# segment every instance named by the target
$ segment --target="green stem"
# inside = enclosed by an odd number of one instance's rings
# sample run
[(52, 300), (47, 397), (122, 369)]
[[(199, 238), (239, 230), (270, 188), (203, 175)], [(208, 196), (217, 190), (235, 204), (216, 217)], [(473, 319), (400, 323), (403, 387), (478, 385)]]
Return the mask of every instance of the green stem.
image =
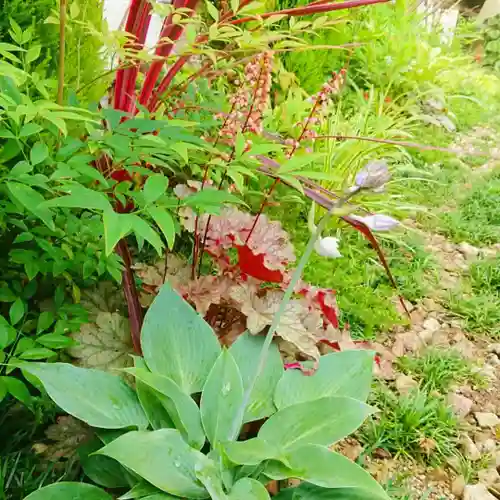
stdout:
[(347, 202), (359, 190), (356, 189), (339, 199), (321, 219), (308, 241), (307, 245), (293, 274), (290, 282), (284, 294), (283, 298), (266, 335), (265, 340), (260, 353), (256, 371), (250, 382), (250, 383), (244, 394), (242, 403), (239, 408), (232, 425), (230, 438), (236, 439), (239, 433), (244, 414), (250, 400), (250, 396), (263, 369), (267, 360), (269, 349), (281, 318), (285, 312), (287, 306), (294, 292), (295, 287), (302, 275), (304, 269), (314, 249), (315, 244), (333, 214)]

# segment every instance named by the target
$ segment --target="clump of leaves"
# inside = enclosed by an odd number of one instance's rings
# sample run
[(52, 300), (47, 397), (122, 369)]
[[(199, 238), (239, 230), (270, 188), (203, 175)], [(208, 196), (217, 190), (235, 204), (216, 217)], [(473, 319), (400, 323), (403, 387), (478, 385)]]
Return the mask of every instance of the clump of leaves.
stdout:
[(421, 390), (431, 394), (437, 391), (445, 395), (453, 385), (471, 382), (477, 385), (481, 385), (482, 380), (474, 370), (470, 363), (457, 352), (449, 349), (445, 350), (436, 348), (432, 348), (417, 357), (404, 356), (398, 359), (398, 363), (399, 367), (403, 372), (412, 376), (419, 382)]
[[(123, 485), (128, 484), (129, 496), (141, 490), (145, 494), (165, 494), (183, 498), (258, 499), (271, 498), (264, 486), (268, 481), (294, 477), (304, 481), (298, 487), (281, 492), (273, 498), (314, 498), (326, 494), (339, 499), (347, 487), (361, 499), (389, 499), (383, 489), (368, 473), (346, 458), (329, 450), (330, 446), (356, 429), (373, 410), (365, 401), (370, 389), (373, 353), (359, 350), (334, 353), (322, 357), (315, 375), (307, 377), (297, 370), (285, 371), (276, 345), (271, 344), (264, 369), (258, 371), (255, 381), (255, 367), (265, 341), (263, 337), (243, 335), (228, 349), (221, 348), (210, 326), (166, 283), (146, 314), (141, 340), (144, 358), (135, 358), (135, 367), (124, 370), (135, 378), (136, 385), (134, 390), (117, 375), (60, 363), (27, 364), (22, 367), (39, 379), (51, 397), (61, 408), (94, 428), (103, 445), (86, 457), (84, 470), (92, 470), (91, 478), (99, 484), (109, 484), (109, 471), (121, 473)], [(92, 485), (81, 483), (56, 483), (28, 495), (29, 500), (58, 499), (89, 495), (100, 500), (111, 500), (110, 494)], [(266, 422), (255, 427), (244, 426), (264, 418)], [(106, 460), (98, 467), (91, 467), (94, 460)], [(192, 396), (201, 392), (201, 399)]]
[(386, 450), (395, 456), (408, 456), (432, 464), (440, 464), (455, 451), (458, 441), (459, 433), (457, 420), (442, 398), (422, 390), (413, 391), (401, 397), (385, 387), (381, 386), (375, 389), (371, 400), (381, 411), (371, 418), (360, 430), (360, 438), (370, 452), (378, 448)]

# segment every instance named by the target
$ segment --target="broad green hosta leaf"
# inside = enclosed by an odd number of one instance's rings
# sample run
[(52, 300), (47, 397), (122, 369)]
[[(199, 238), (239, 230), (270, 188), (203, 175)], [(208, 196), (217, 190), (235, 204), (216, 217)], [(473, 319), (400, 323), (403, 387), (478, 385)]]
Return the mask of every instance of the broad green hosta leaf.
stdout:
[(24, 500), (107, 500), (113, 500), (113, 498), (106, 492), (95, 486), (83, 483), (60, 482), (46, 486), (28, 495)]
[(277, 496), (273, 497), (273, 500), (386, 500), (389, 498), (384, 492), (384, 495), (376, 495), (369, 491), (359, 488), (339, 488), (333, 489), (320, 487), (306, 483), (302, 483), (301, 485), (295, 488), (289, 488), (280, 492)]
[(64, 363), (24, 363), (21, 368), (39, 379), (50, 397), (63, 410), (93, 427), (108, 429), (116, 429), (134, 426), (144, 428), (148, 425), (148, 421), (134, 391), (118, 376), (97, 370), (80, 368)]
[(312, 376), (306, 376), (298, 370), (287, 370), (278, 382), (274, 396), (274, 402), (277, 408), (281, 409), (291, 405), (330, 396), (347, 396), (365, 402), (370, 391), (373, 366), (374, 352), (365, 350), (350, 350), (328, 354), (321, 357), (319, 367)]
[[(262, 372), (257, 380), (254, 388), (252, 391), (249, 403), (246, 409), (243, 421), (244, 423), (268, 417), (276, 411), (273, 401), (274, 392), (277, 384), (284, 372), (282, 360), (277, 346), (273, 343), (270, 347), (266, 363)], [(265, 338), (261, 336), (253, 336), (248, 333), (244, 333), (234, 342), (229, 351), (234, 358), (242, 376), (244, 390), (246, 390), (255, 374), (256, 366), (256, 361), (259, 357)]]
[(383, 489), (372, 476), (358, 465), (339, 454), (331, 451), (326, 447), (315, 445), (307, 445), (295, 449), (287, 455), (288, 467), (277, 461), (270, 461), (266, 466), (264, 473), (271, 478), (280, 480), (290, 477), (294, 477), (325, 488), (359, 488), (371, 494), (373, 498), (384, 498), (389, 500)]
[(137, 380), (145, 384), (150, 388), (164, 396), (160, 401), (165, 408), (169, 416), (175, 425), (175, 428), (179, 430), (189, 445), (200, 450), (205, 442), (205, 434), (201, 422), (200, 411), (196, 403), (190, 396), (183, 392), (177, 384), (169, 378), (155, 373), (152, 373), (143, 368), (132, 368), (125, 370), (129, 373), (133, 374)]
[(196, 468), (196, 476), (205, 487), (209, 494), (212, 500), (228, 500), (228, 498), (224, 491), (223, 482), (218, 468), (215, 462), (206, 456), (204, 460), (200, 460), (200, 462)]
[(263, 425), (258, 433), (258, 437), (285, 451), (289, 451), (297, 447), (309, 444), (330, 445), (347, 436), (359, 427), (366, 417), (374, 413), (375, 409), (358, 400), (345, 397), (327, 397), (286, 407), (270, 417)]
[(132, 365), (132, 360), (131, 355), (133, 352), (131, 341), (130, 329), (128, 319), (116, 313), (100, 312), (97, 316), (94, 323), (87, 323), (81, 326), (79, 331), (71, 335), (71, 336), (78, 344), (68, 349), (69, 354), (73, 357), (78, 359), (78, 364), (84, 367), (91, 368), (97, 368), (110, 371)]
[(249, 478), (243, 478), (235, 483), (229, 495), (229, 500), (269, 500), (270, 496), (265, 487), (259, 482), (253, 479)]
[(243, 441), (236, 441), (223, 443), (222, 448), (228, 459), (233, 463), (239, 465), (257, 465), (266, 460), (273, 459), (280, 460), (285, 454), (276, 446), (268, 443), (259, 437)]
[(125, 487), (129, 486), (128, 478), (129, 474), (118, 462), (106, 456), (100, 455), (93, 455), (94, 452), (103, 447), (102, 443), (99, 439), (95, 439), (80, 446), (78, 450), (78, 454), (82, 468), (86, 476), (90, 478), (94, 483), (107, 488), (112, 488)]
[(238, 422), (238, 427), (235, 433), (233, 428), (234, 420), (243, 401), (243, 383), (236, 363), (229, 351), (224, 349), (215, 363), (208, 377), (203, 389), (200, 406), (202, 422), (207, 437), (214, 448), (219, 442), (235, 440), (239, 432), (242, 422)]
[(213, 331), (209, 326), (184, 299), (179, 296), (167, 282), (163, 287), (146, 314), (141, 335), (141, 343), (145, 361), (151, 371), (168, 377), (178, 384), (185, 393), (191, 394), (202, 390), (208, 375), (221, 350), (219, 343)]
[(115, 459), (123, 465), (163, 491), (183, 498), (196, 499), (208, 498), (207, 492), (196, 477), (195, 470), (201, 459), (206, 461), (206, 457), (196, 450), (187, 445), (178, 431), (173, 429), (164, 429), (155, 431), (133, 431), (121, 436), (97, 452)]

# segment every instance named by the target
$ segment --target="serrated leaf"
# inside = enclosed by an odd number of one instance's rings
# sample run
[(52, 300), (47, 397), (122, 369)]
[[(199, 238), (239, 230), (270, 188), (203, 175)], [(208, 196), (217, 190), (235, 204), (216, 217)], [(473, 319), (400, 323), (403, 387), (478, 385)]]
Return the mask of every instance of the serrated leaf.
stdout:
[(59, 207), (78, 208), (102, 210), (103, 211), (112, 210), (111, 206), (105, 194), (81, 186), (73, 185), (69, 195), (54, 198), (43, 203), (43, 207)]
[(28, 137), (37, 133), (41, 132), (44, 128), (39, 125), (35, 123), (31, 122), (26, 124), (24, 124), (19, 133), (19, 137), (21, 138)]
[(55, 355), (55, 352), (47, 348), (42, 347), (42, 348), (38, 347), (36, 348), (28, 349), (22, 353), (19, 357), (23, 360), (40, 360), (49, 358)]
[(147, 426), (148, 422), (134, 392), (119, 376), (96, 370), (80, 368), (64, 363), (25, 363), (20, 367), (24, 370), (38, 378), (53, 401), (66, 412), (94, 427), (109, 429), (117, 429), (135, 426), (142, 428)]
[(347, 351), (331, 353), (321, 357), (318, 368), (312, 376), (306, 376), (298, 370), (286, 370), (278, 382), (274, 396), (274, 402), (277, 408), (281, 409), (291, 405), (330, 396), (345, 396), (365, 402), (371, 389), (371, 385), (374, 355), (372, 351), (362, 350), (347, 350)]
[(216, 8), (214, 4), (212, 4), (210, 0), (206, 0), (205, 3), (207, 10), (209, 14), (214, 20), (214, 21), (218, 22), (219, 18), (219, 12), (217, 8)]
[(42, 345), (49, 348), (54, 349), (59, 349), (68, 348), (74, 345), (75, 343), (72, 338), (60, 334), (54, 333), (50, 333), (37, 337), (37, 342)]
[(286, 451), (309, 444), (316, 444), (328, 446), (347, 436), (357, 429), (368, 416), (374, 412), (373, 408), (359, 401), (345, 397), (327, 397), (316, 400), (301, 403), (286, 407), (273, 415), (264, 423), (257, 435), (268, 443)]
[(163, 247), (163, 243), (160, 237), (148, 222), (136, 215), (129, 215), (131, 222), (133, 231), (142, 238), (150, 243), (155, 249), (159, 255), (163, 254), (162, 253)]
[(7, 182), (7, 186), (12, 196), (16, 200), (28, 210), (43, 221), (51, 230), (56, 230), (52, 219), (52, 214), (49, 209), (40, 206), (40, 204), (44, 202), (43, 196), (32, 188), (26, 185), (15, 182)]
[(186, 444), (178, 431), (173, 429), (162, 429), (155, 431), (133, 431), (121, 436), (97, 452), (115, 459), (127, 468), (131, 470), (158, 488), (168, 493), (182, 497), (203, 499), (207, 497), (207, 492), (199, 483), (195, 474), (195, 469), (199, 460), (207, 458)]
[[(283, 362), (277, 346), (273, 343), (269, 348), (267, 360), (263, 370), (256, 382), (247, 407), (245, 411), (244, 423), (268, 417), (277, 411), (273, 401), (276, 386), (284, 373)], [(232, 355), (239, 369), (242, 378), (244, 390), (246, 390), (255, 375), (255, 361), (260, 354), (264, 341), (264, 337), (250, 335), (249, 333), (244, 333), (233, 343), (229, 351)]]
[(53, 323), (55, 318), (53, 312), (51, 311), (43, 311), (38, 318), (37, 325), (37, 333), (40, 333), (44, 331), (50, 327)]
[(16, 331), (3, 316), (0, 315), (0, 350), (1, 350), (10, 345), (15, 340), (16, 336)]
[(201, 391), (212, 367), (220, 352), (220, 345), (213, 331), (200, 315), (166, 283), (162, 288), (146, 314), (141, 335), (141, 343), (145, 361), (152, 372), (167, 376), (173, 380), (188, 394)]
[(169, 248), (172, 250), (175, 242), (175, 237), (176, 233), (175, 226), (172, 216), (169, 211), (160, 207), (154, 206), (147, 209), (149, 214), (153, 219), (160, 229), (164, 235), (166, 239)]
[(27, 51), (25, 56), (27, 61), (25, 62), (30, 63), (34, 61), (39, 58), (41, 50), (41, 45), (36, 44), (30, 47)]
[(31, 408), (32, 404), (32, 398), (30, 393), (24, 382), (22, 380), (12, 377), (6, 376), (0, 378), (4, 383), (8, 393), (26, 406)]
[(155, 201), (163, 195), (166, 191), (168, 187), (168, 179), (164, 176), (160, 174), (155, 174), (149, 176), (146, 180), (143, 190), (144, 197), (147, 203), (151, 203)]
[(238, 422), (237, 428), (233, 428), (236, 417), (243, 402), (243, 383), (237, 364), (229, 351), (224, 348), (209, 374), (202, 393), (200, 406), (202, 422), (207, 436), (214, 449), (221, 442), (236, 440), (243, 422)]
[(72, 334), (71, 338), (77, 343), (67, 351), (73, 357), (78, 359), (78, 365), (89, 368), (97, 368), (108, 371), (112, 371), (132, 365), (132, 360), (131, 355), (133, 352), (131, 341), (130, 328), (128, 319), (117, 313), (99, 312), (95, 318), (95, 322), (83, 324), (78, 332)]
[(105, 240), (106, 255), (110, 256), (118, 242), (128, 234), (132, 229), (132, 225), (133, 219), (131, 219), (129, 214), (119, 214), (111, 210), (106, 210), (103, 215), (104, 232)]
[(201, 422), (200, 411), (196, 403), (190, 396), (183, 392), (177, 384), (169, 378), (140, 368), (132, 368), (125, 371), (134, 375), (136, 379), (164, 396), (163, 405), (175, 425), (175, 428), (180, 431), (187, 443), (194, 448), (201, 449), (205, 442), (205, 436)]

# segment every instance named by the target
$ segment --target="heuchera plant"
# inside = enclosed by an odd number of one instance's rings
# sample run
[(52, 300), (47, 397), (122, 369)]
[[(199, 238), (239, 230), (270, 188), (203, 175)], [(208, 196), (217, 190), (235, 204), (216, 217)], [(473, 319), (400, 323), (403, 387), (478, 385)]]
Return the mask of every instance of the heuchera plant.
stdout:
[[(365, 403), (370, 389), (373, 352), (357, 350), (333, 353), (321, 357), (315, 376), (307, 377), (295, 370), (284, 371), (276, 344), (265, 345), (268, 339), (244, 334), (229, 348), (221, 347), (213, 329), (166, 283), (146, 314), (141, 336), (142, 357), (135, 357), (135, 367), (123, 370), (136, 381), (132, 389), (119, 375), (60, 363), (29, 363), (21, 367), (41, 382), (49, 395), (62, 409), (95, 429), (95, 443), (85, 445), (86, 452), (80, 453), (84, 470), (93, 481), (107, 490), (85, 483), (56, 483), (29, 494), (26, 500), (67, 500), (71, 498), (102, 500), (139, 498), (153, 500), (176, 498), (192, 499), (245, 500), (271, 498), (265, 487), (271, 480), (300, 479), (300, 486), (285, 489), (273, 497), (277, 499), (333, 499), (384, 500), (389, 498), (380, 485), (362, 468), (329, 448), (352, 432), (375, 410)], [(257, 431), (246, 424), (256, 421), (263, 423)], [(264, 351), (268, 361), (262, 367), (258, 361)]]

